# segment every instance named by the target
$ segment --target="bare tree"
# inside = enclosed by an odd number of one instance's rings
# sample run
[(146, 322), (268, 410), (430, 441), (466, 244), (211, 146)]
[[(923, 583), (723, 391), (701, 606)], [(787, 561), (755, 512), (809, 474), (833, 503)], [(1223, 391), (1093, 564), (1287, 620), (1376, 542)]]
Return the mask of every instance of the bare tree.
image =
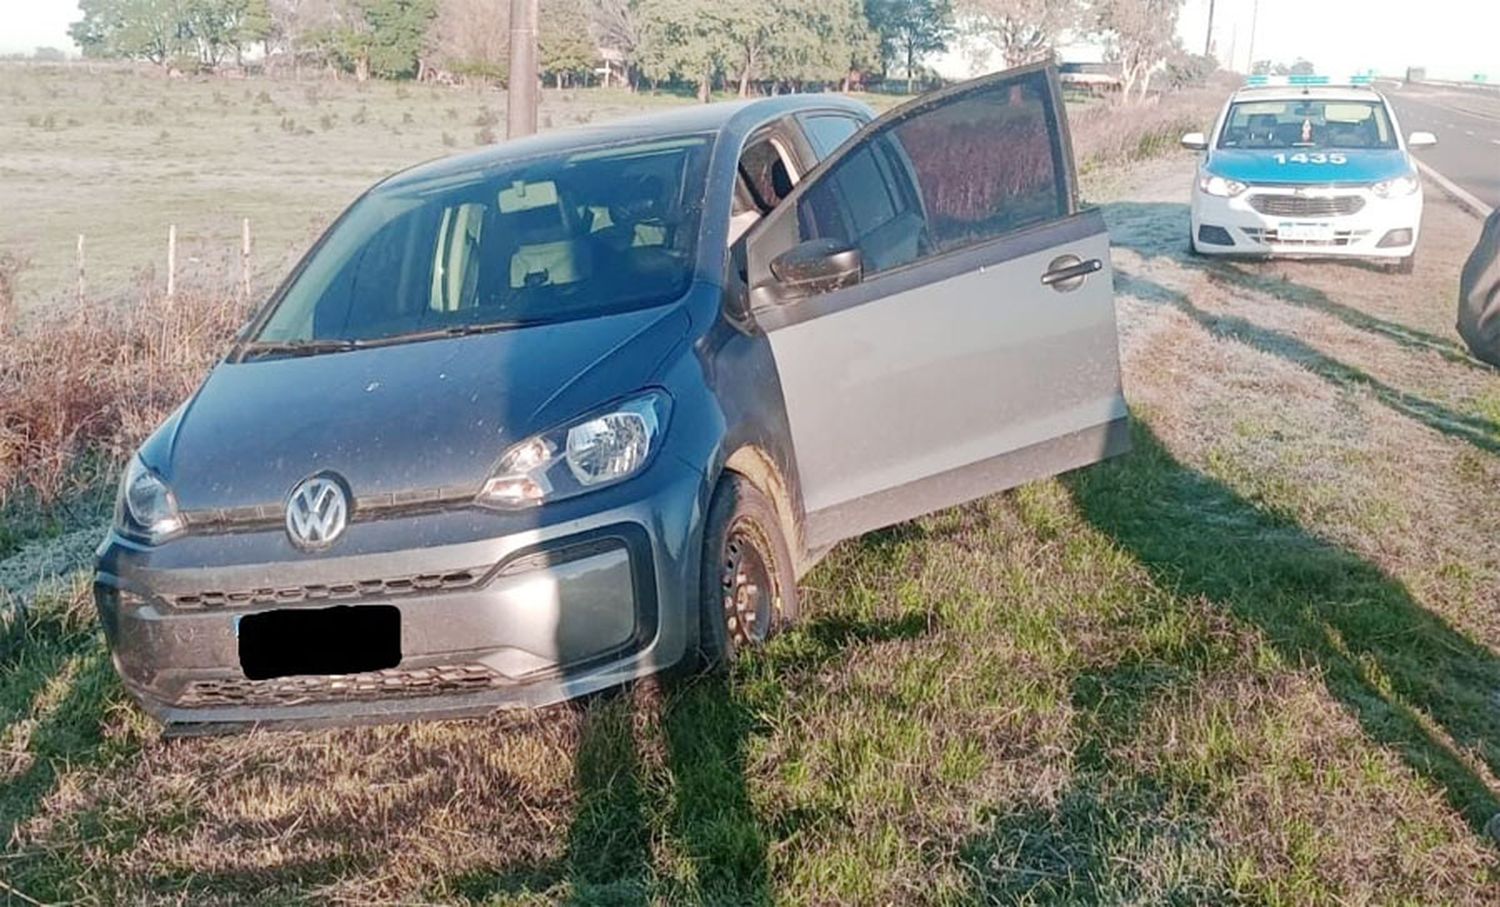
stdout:
[(1139, 99), (1145, 99), (1152, 76), (1176, 47), (1176, 26), (1182, 0), (1097, 0), (1098, 27), (1107, 35), (1111, 45), (1110, 55), (1122, 66), (1122, 101), (1129, 101), (1134, 87), (1139, 86)]
[(625, 72), (630, 88), (634, 88), (635, 61), (640, 43), (640, 25), (635, 3), (630, 0), (593, 0), (591, 14), (593, 32), (607, 64), (617, 60)]
[(1084, 23), (1084, 6), (1082, 0), (961, 0), (956, 7), (961, 28), (972, 35), (987, 41), (1001, 54), (1006, 68), (1051, 59), (1059, 35)]
[(428, 54), (442, 67), (459, 73), (493, 78), (504, 75), (507, 65), (509, 38), (509, 0), (444, 0), (439, 5), (438, 14), (428, 33)]
[(319, 32), (328, 30), (339, 20), (334, 0), (269, 0), (270, 26), (264, 39), (266, 69), (271, 72), (280, 56), (289, 59), (295, 70), (316, 47), (312, 36)]

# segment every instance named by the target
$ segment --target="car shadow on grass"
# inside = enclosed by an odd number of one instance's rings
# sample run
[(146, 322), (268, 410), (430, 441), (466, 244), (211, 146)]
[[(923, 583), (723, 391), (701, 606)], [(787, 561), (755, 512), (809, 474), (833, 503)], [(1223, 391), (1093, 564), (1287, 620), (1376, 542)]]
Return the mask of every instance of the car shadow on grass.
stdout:
[[(804, 623), (773, 643), (768, 652), (738, 663), (732, 670), (664, 678), (653, 715), (639, 716), (633, 706), (642, 700), (628, 688), (598, 694), (568, 706), (582, 711), (582, 727), (573, 769), (577, 794), (564, 853), (557, 859), (529, 865), (474, 869), (436, 883), (432, 896), (482, 902), (504, 897), (565, 896), (571, 904), (686, 903), (756, 905), (774, 902), (769, 861), (771, 837), (788, 838), (808, 816), (782, 816), (770, 827), (751, 799), (747, 755), (751, 738), (766, 731), (763, 715), (781, 709), (788, 677), (815, 673), (857, 644), (918, 638), (930, 628), (923, 614), (865, 620), (833, 613)], [(664, 778), (654, 777), (642, 756), (640, 719), (655, 726), (665, 750)], [(664, 843), (673, 865), (661, 865)]]
[(1068, 786), (1046, 802), (1018, 803), (988, 818), (984, 831), (965, 840), (958, 855), (969, 876), (969, 901), (987, 904), (1069, 903), (1073, 904), (1128, 903), (1208, 904), (1233, 902), (1236, 896), (1217, 853), (1209, 818), (1166, 780), (1142, 774), (1111, 755), (1112, 747), (1131, 743), (1151, 702), (1173, 689), (1190, 684), (1201, 668), (1189, 654), (1186, 660), (1159, 661), (1133, 654), (1103, 669), (1086, 671), (1074, 680), (1070, 698), (1074, 723), (1083, 737), (1074, 755)]
[(1188, 597), (1203, 597), (1258, 629), (1287, 664), (1317, 668), (1328, 691), (1354, 715), (1369, 738), (1401, 756), (1414, 772), (1431, 782), (1477, 832), (1500, 806), (1479, 764), (1500, 775), (1500, 712), (1493, 703), (1500, 688), (1500, 659), (1422, 606), (1402, 584), (1375, 566), (1288, 521), (1262, 511), (1217, 480), (1178, 463), (1149, 429), (1137, 420), (1132, 455), (1071, 476), (1067, 483), (1085, 520), (1135, 557), (1162, 587)]
[[(0, 793), (0, 855), (5, 867), (0, 877), (9, 877), (18, 891), (49, 900), (67, 889), (82, 870), (65, 859), (56, 863), (53, 853), (28, 853), (21, 841), (24, 826), (38, 814), (65, 770), (97, 766), (126, 757), (135, 750), (133, 742), (105, 740), (102, 731), (106, 714), (123, 695), (103, 643), (90, 638), (84, 641), (54, 642), (39, 647), (32, 663), (17, 671), (14, 664), (7, 666), (3, 695), (9, 705), (27, 700), (25, 708), (8, 708), (0, 728), (26, 717), (62, 677), (62, 696), (39, 709), (40, 717), (26, 739), (29, 765), (5, 778)], [(34, 683), (25, 678), (42, 676), (48, 672), (48, 683)]]
[[(1268, 296), (1282, 302), (1329, 315), (1356, 329), (1377, 335), (1413, 351), (1433, 353), (1453, 363), (1487, 373), (1493, 369), (1471, 356), (1459, 339), (1441, 336), (1377, 316), (1335, 300), (1321, 290), (1294, 282), (1282, 274), (1264, 273), (1254, 259), (1213, 259), (1188, 255), (1189, 212), (1187, 204), (1122, 202), (1102, 205), (1101, 209), (1111, 228), (1111, 245), (1131, 250), (1147, 258), (1167, 257), (1184, 267), (1205, 273), (1210, 280)], [(1331, 260), (1317, 263), (1330, 268), (1379, 269), (1361, 260)], [(1180, 230), (1164, 233), (1145, 227), (1166, 222), (1180, 225)], [(1388, 274), (1388, 280), (1401, 281), (1406, 278)]]
[(1293, 335), (1259, 325), (1243, 317), (1211, 312), (1198, 307), (1185, 293), (1123, 270), (1115, 270), (1115, 288), (1144, 302), (1170, 306), (1193, 320), (1213, 335), (1241, 342), (1259, 351), (1287, 360), (1342, 388), (1365, 390), (1386, 407), (1439, 432), (1466, 442), (1483, 451), (1500, 454), (1500, 425), (1488, 418), (1458, 411), (1448, 406), (1389, 385), (1364, 370), (1335, 359)]

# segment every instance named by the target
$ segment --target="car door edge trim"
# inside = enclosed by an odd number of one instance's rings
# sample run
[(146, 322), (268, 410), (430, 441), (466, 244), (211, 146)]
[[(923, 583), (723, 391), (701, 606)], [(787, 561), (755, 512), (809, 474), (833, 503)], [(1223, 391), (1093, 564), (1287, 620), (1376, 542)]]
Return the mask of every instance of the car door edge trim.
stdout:
[[(961, 467), (845, 501), (806, 515), (805, 544), (811, 550), (910, 519), (913, 512), (931, 513), (996, 493), (993, 489), (1008, 489), (1088, 465), (1128, 452), (1132, 446), (1128, 415), (1122, 415), (1097, 425), (1051, 438)], [(923, 502), (919, 508), (912, 502)]]
[(903, 267), (884, 272), (846, 288), (773, 306), (761, 307), (752, 313), (759, 327), (768, 333), (883, 298), (1039, 252), (1108, 233), (1100, 209), (1093, 208), (1004, 235), (983, 243), (923, 259)]

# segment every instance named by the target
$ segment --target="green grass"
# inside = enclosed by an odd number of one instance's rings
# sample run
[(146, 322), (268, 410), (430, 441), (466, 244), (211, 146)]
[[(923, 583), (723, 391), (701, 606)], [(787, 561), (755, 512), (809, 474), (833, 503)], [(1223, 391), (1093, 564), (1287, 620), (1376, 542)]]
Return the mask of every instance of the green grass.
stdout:
[[(1134, 454), (1103, 467), (940, 514), (842, 546), (808, 579), (809, 620), (728, 676), (697, 677), (593, 698), (516, 726), (507, 721), (164, 743), (124, 702), (80, 599), (50, 596), (0, 646), (0, 722), (24, 737), (25, 766), (0, 790), (0, 816), (18, 844), (5, 856), (9, 883), (39, 899), (220, 896), (252, 903), (314, 902), (317, 892), (365, 891), (355, 880), (382, 877), (386, 895), (492, 903), (721, 903), (921, 901), (926, 903), (1327, 902), (1378, 889), (1383, 898), (1428, 900), (1433, 867), (1462, 867), (1450, 894), (1496, 884), (1490, 851), (1475, 835), (1498, 805), (1482, 774), (1500, 751), (1500, 725), (1487, 698), (1500, 684), (1496, 657), (1435, 617), (1386, 574), (1237, 495), (1222, 482), (1177, 462), (1152, 434), (1148, 419), (1137, 422)], [(405, 828), (436, 807), (427, 794), (400, 791), (380, 810), (328, 798), (330, 777), (390, 771), (392, 777), (457, 771), (450, 796), (473, 790), (467, 809), (425, 823), (429, 855), (413, 854)], [(552, 759), (564, 762), (557, 800), (496, 794)], [(468, 841), (504, 821), (517, 820), (532, 840)], [(539, 748), (485, 760), (484, 749), (529, 733)], [(250, 865), (217, 869), (210, 845), (239, 849)], [(297, 858), (301, 819), (312, 822), (320, 856)], [(390, 765), (372, 770), (330, 754), (343, 747)], [(289, 798), (280, 816), (257, 820), (257, 800)], [(1370, 877), (1354, 872), (1372, 849), (1380, 858)]]

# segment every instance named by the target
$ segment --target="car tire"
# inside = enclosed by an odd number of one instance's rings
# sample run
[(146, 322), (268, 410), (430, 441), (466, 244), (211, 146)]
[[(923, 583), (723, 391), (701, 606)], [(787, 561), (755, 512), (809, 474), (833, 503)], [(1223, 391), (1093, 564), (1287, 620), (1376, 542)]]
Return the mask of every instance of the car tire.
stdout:
[(743, 651), (761, 646), (798, 616), (799, 604), (792, 558), (775, 510), (768, 498), (741, 476), (726, 474), (715, 491), (706, 522), (700, 578), (700, 646), (704, 664), (711, 669), (727, 666)]
[(1415, 254), (1399, 259), (1391, 268), (1392, 271), (1399, 274), (1411, 274), (1414, 272)]

